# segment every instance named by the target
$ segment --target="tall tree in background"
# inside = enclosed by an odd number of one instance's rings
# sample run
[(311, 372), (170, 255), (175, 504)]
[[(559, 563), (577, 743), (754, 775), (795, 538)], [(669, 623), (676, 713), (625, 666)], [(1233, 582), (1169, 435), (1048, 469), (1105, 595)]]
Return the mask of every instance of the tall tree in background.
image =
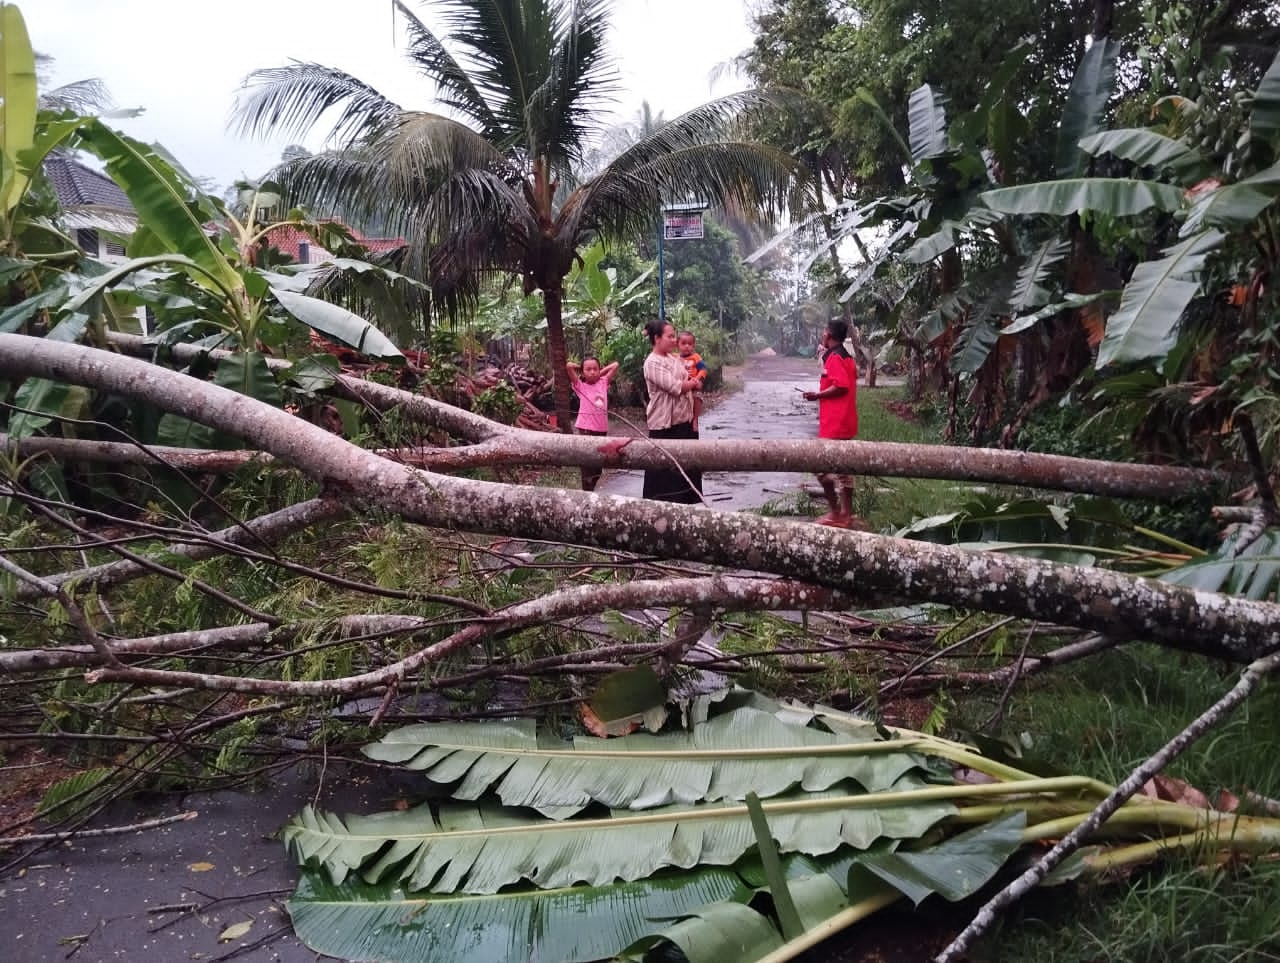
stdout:
[(616, 67), (605, 46), (610, 0), (436, 0), (428, 4), (448, 30), (440, 37), (398, 0), (394, 6), (407, 25), (409, 59), (432, 85), (441, 112), (407, 110), (344, 71), (307, 62), (256, 71), (248, 79), (238, 112), (243, 129), (260, 134), (309, 131), (330, 108), (340, 108), (331, 134), (341, 148), (287, 166), (277, 174), (295, 198), (322, 210), (339, 202), (346, 210), (382, 211), (411, 245), (409, 263), (425, 273), (437, 295), (439, 309), (455, 315), (473, 303), (484, 276), (518, 273), (527, 293), (540, 290), (544, 303), (559, 425), (569, 431), (570, 392), (562, 317), (563, 286), (579, 248), (592, 241), (633, 238), (652, 229), (663, 202), (695, 197), (755, 209), (780, 210), (785, 202), (793, 162), (783, 151), (734, 137), (731, 127), (746, 109), (764, 101), (750, 92), (716, 100), (665, 123), (615, 157), (589, 180), (578, 181), (585, 150), (604, 127), (606, 101), (615, 89)]

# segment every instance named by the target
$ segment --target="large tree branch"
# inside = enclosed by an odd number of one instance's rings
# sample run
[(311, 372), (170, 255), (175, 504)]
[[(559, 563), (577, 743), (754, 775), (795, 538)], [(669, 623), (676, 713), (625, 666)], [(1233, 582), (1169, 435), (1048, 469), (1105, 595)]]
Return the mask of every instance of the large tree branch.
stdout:
[(471, 624), (445, 638), (387, 666), (341, 679), (293, 682), (187, 672), (116, 667), (97, 669), (85, 674), (89, 682), (129, 682), (147, 685), (171, 685), (296, 697), (348, 696), (382, 686), (399, 683), (429, 664), (489, 636), (563, 618), (617, 609), (676, 605), (735, 609), (787, 609), (817, 607), (846, 607), (853, 601), (850, 593), (818, 589), (795, 582), (723, 576), (683, 579), (639, 580), (618, 584), (595, 584), (579, 586), (514, 605), (481, 622)]
[[(320, 498), (309, 500), (211, 534), (168, 532), (165, 536), (169, 541), (164, 550), (166, 556), (202, 560), (249, 543), (267, 544), (312, 525), (346, 515), (350, 509), (338, 500)], [(153, 568), (135, 559), (126, 559), (50, 576), (45, 580), (53, 586), (63, 586), (69, 583), (103, 589), (156, 572)], [(15, 596), (21, 600), (44, 594), (31, 586), (19, 586)], [(174, 544), (184, 537), (192, 539), (189, 544)]]
[(1122, 638), (1141, 638), (1240, 661), (1250, 661), (1280, 646), (1280, 605), (1225, 596), (1112, 572), (788, 522), (756, 516), (587, 493), (506, 485), (422, 472), (396, 464), (253, 399), (157, 366), (80, 346), (14, 335), (0, 335), (0, 373), (16, 376), (34, 375), (126, 394), (216, 428), (239, 435), (325, 484), (329, 493), (358, 505), (375, 506), (426, 525), (623, 550), (772, 573), (832, 588), (847, 589), (909, 601), (931, 601), (1084, 628)]
[[(174, 655), (196, 658), (203, 654), (241, 651), (271, 643), (283, 644), (325, 628), (337, 639), (377, 638), (408, 634), (437, 626), (439, 622), (415, 616), (380, 615), (351, 615), (321, 622), (306, 621), (279, 626), (258, 622), (111, 641), (106, 644), (109, 655), (119, 661)], [(107, 659), (90, 645), (67, 645), (47, 648), (36, 647), (0, 652), (0, 674), (16, 674), (66, 668), (100, 666)]]
[[(654, 442), (642, 437), (620, 445), (597, 438), (542, 432), (500, 424), (437, 400), (350, 376), (338, 376), (334, 392), (382, 411), (398, 409), (403, 416), (472, 443), (458, 448), (420, 448), (385, 453), (393, 459), (443, 473), (485, 466), (572, 467), (630, 469), (669, 468), (672, 459), (687, 469), (707, 471), (775, 471), (852, 473), (870, 476), (929, 478), (1019, 485), (1108, 496), (1165, 499), (1197, 494), (1227, 481), (1223, 475), (1201, 469), (1108, 462), (1011, 450), (891, 443), (745, 439)], [(193, 470), (213, 471), (220, 462), (231, 468), (257, 453), (189, 453)], [(85, 448), (33, 439), (20, 443), (22, 453), (79, 451), (86, 458)], [(148, 356), (155, 349), (137, 336), (111, 335), (112, 343), (130, 353)], [(176, 360), (189, 362), (205, 354), (217, 358), (231, 355), (225, 351), (207, 352), (185, 344), (169, 348)], [(162, 449), (165, 459), (182, 465), (181, 449)], [(287, 361), (268, 361), (275, 368), (288, 367)]]

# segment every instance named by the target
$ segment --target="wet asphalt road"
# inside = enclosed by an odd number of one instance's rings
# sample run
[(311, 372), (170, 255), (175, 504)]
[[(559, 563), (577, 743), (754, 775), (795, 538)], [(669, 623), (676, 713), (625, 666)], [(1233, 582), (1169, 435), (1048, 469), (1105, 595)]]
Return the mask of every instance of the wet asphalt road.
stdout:
[[(817, 437), (817, 403), (803, 401), (802, 391), (817, 390), (820, 367), (815, 359), (778, 356), (753, 358), (735, 375), (743, 380), (742, 389), (720, 396), (699, 421), (701, 439), (804, 439)], [(793, 472), (709, 472), (704, 475), (704, 497), (710, 507), (726, 510), (754, 509), (780, 499), (790, 500), (811, 477)], [(637, 471), (607, 471), (596, 491), (640, 498), (644, 473)]]

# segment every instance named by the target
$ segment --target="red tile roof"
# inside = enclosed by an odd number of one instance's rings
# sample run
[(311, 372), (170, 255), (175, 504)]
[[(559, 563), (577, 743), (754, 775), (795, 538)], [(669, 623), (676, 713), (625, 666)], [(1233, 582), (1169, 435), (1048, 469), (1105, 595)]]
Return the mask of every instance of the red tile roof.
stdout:
[[(332, 255), (303, 230), (295, 226), (288, 225), (274, 228), (267, 235), (268, 244), (300, 263), (317, 263)], [(405, 242), (403, 238), (366, 238), (354, 229), (349, 229), (353, 239), (373, 253), (384, 253), (404, 246)], [(309, 248), (307, 259), (302, 258), (300, 247), (304, 242)]]

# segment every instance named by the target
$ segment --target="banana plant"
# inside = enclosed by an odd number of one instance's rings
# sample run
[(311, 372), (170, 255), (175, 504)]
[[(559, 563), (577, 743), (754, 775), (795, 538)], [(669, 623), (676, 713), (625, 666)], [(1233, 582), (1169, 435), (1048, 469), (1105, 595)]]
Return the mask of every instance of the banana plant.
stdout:
[(38, 96), (34, 54), (21, 11), (15, 4), (0, 4), (0, 280), (11, 286), (9, 296), (3, 299), (4, 312), (0, 316), (0, 331), (15, 329), (42, 306), (31, 306), (28, 313), (11, 311), (14, 303), (43, 290), (43, 276), (55, 275), (79, 257), (73, 240), (53, 224), (53, 209), (42, 209), (32, 203), (32, 185), (45, 157), (55, 148), (65, 145), (74, 135), (76, 124), (73, 114), (42, 113)]
[(1257, 240), (1256, 256), (1235, 267), (1247, 279), (1280, 263), (1280, 252), (1274, 245), (1274, 202), (1280, 195), (1280, 163), (1275, 163), (1280, 139), (1264, 120), (1280, 106), (1280, 55), (1272, 63), (1251, 100), (1251, 116), (1263, 118), (1261, 124), (1251, 121), (1247, 136), (1242, 138), (1241, 153), (1264, 166), (1233, 180), (1225, 172), (1214, 172), (1209, 156), (1186, 135), (1175, 137), (1159, 129), (1137, 128), (1096, 132), (1078, 140), (1079, 151), (1091, 158), (1109, 156), (1128, 163), (1135, 173), (1149, 172), (1149, 177), (1078, 177), (992, 190), (981, 197), (988, 208), (1007, 215), (1130, 218), (1155, 210), (1176, 216), (1181, 222), (1176, 238), (1165, 247), (1160, 258), (1139, 263), (1121, 292), (1118, 306), (1106, 319), (1105, 332), (1098, 349), (1096, 368), (1131, 362), (1159, 362), (1167, 356), (1178, 336), (1182, 321), (1193, 301), (1206, 294), (1205, 279), (1221, 277), (1209, 269), (1210, 258), (1221, 251), (1233, 256), (1250, 237)]
[[(233, 215), (219, 202), (199, 192), (163, 152), (121, 134), (97, 118), (78, 118), (74, 128), (74, 144), (97, 155), (136, 209), (140, 225), (127, 244), (128, 262), (96, 273), (64, 274), (56, 288), (39, 295), (54, 324), (47, 336), (74, 341), (96, 325), (109, 326), (121, 307), (151, 306), (160, 322), (159, 341), (196, 340), (204, 345), (231, 348), (237, 353), (215, 365), (214, 382), (273, 404), (281, 403), (285, 395), (267, 365), (264, 349), (282, 349), (306, 327), (380, 361), (400, 364), (403, 354), (376, 326), (342, 307), (307, 294), (308, 269), (292, 274), (256, 268), (252, 256), (260, 241), (281, 225), (312, 227), (297, 211), (277, 221), (263, 221), (260, 216), (270, 208), (267, 192), (256, 192), (241, 217)], [(18, 403), (24, 411), (10, 420), (9, 433), (19, 438), (43, 427), (61, 411), (66, 389), (34, 378), (19, 388)], [(156, 439), (167, 444), (216, 448), (221, 441), (206, 428), (168, 414), (161, 421)], [(351, 270), (383, 271), (363, 262), (345, 262)]]
[(643, 286), (656, 268), (651, 266), (625, 285), (620, 285), (616, 267), (602, 268), (601, 263), (606, 253), (603, 244), (596, 243), (582, 252), (577, 266), (566, 281), (564, 322), (566, 327), (581, 331), (583, 355), (589, 353), (598, 336), (606, 336), (618, 327), (620, 314), (624, 309), (649, 297), (651, 293)]
[[(347, 959), (399, 961), (663, 960), (676, 948), (692, 963), (791, 959), (823, 933), (833, 933), (899, 899), (961, 899), (977, 891), (1029, 844), (1061, 836), (1082, 819), (1111, 788), (1083, 776), (1038, 777), (947, 739), (882, 726), (823, 707), (782, 705), (742, 690), (699, 697), (670, 715), (688, 720), (688, 727), (609, 740), (583, 736), (567, 743), (524, 722), (422, 724), (392, 731), (365, 750), (369, 756), (422, 774), (424, 803), (408, 810), (342, 817), (307, 808), (280, 833), (303, 870), (289, 909), (298, 936), (316, 951)], [(1114, 846), (1077, 859), (1057, 877), (1135, 864), (1177, 847), (1213, 860), (1221, 847), (1270, 852), (1280, 846), (1280, 823), (1143, 798), (1123, 806), (1107, 827)], [(979, 781), (955, 779), (960, 768), (983, 774)]]
[(1152, 577), (1172, 577), (1185, 565), (1205, 563), (1211, 556), (1206, 551), (1155, 530), (1135, 523), (1110, 499), (1075, 496), (1064, 502), (1027, 498), (1005, 501), (989, 495), (976, 495), (953, 511), (915, 520), (897, 532), (898, 536), (956, 545), (975, 551), (994, 551), (1049, 559), (1068, 564), (1104, 567)]

